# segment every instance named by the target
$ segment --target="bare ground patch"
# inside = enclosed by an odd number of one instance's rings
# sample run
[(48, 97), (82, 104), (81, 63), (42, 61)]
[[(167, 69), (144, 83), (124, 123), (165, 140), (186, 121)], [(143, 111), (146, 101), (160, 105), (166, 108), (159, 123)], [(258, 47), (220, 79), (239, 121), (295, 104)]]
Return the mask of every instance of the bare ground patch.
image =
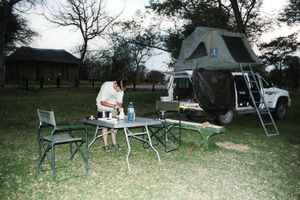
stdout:
[(223, 148), (228, 149), (234, 150), (242, 152), (246, 152), (250, 149), (248, 145), (241, 144), (237, 144), (230, 142), (226, 141), (221, 143), (216, 143), (216, 145)]

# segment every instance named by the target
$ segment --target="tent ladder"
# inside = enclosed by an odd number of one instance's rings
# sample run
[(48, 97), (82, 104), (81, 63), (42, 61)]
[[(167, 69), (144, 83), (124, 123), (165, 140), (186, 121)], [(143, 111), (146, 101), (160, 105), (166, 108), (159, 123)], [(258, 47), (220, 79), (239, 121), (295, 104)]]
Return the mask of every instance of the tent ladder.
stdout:
[[(270, 112), (269, 108), (268, 108), (263, 95), (262, 90), (254, 73), (250, 64), (248, 66), (244, 66), (240, 63), (239, 66), (248, 89), (250, 96), (252, 102), (258, 117), (265, 132), (267, 136), (270, 136), (279, 135), (279, 132), (272, 116)], [(249, 78), (247, 78), (247, 73), (248, 75)], [(259, 98), (259, 100), (255, 99)]]

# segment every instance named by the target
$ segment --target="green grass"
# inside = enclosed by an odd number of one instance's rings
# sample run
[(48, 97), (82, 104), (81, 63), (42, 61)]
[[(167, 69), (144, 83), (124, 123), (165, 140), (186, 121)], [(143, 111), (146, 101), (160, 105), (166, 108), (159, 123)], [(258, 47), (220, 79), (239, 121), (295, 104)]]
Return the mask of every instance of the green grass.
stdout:
[[(98, 89), (71, 88), (67, 89), (26, 90), (14, 89), (7, 89), (0, 92), (0, 193), (1, 199), (198, 199), (300, 199), (300, 93), (292, 94), (292, 106), (286, 119), (277, 122), (280, 132), (280, 136), (266, 137), (254, 114), (237, 117), (233, 123), (226, 127), (226, 133), (214, 135), (210, 141), (210, 147), (207, 151), (201, 148), (201, 138), (196, 133), (184, 131), (182, 136), (183, 144), (178, 151), (166, 154), (161, 146), (157, 146), (163, 164), (159, 166), (155, 155), (152, 151), (143, 149), (138, 141), (133, 141), (132, 153), (130, 157), (132, 172), (127, 172), (126, 157), (127, 148), (123, 133), (118, 135), (118, 140), (123, 148), (119, 151), (113, 151), (106, 153), (101, 151), (102, 141), (98, 140), (91, 148), (89, 161), (90, 167), (89, 176), (84, 176), (83, 163), (80, 157), (76, 157), (73, 164), (69, 165), (67, 161), (67, 155), (65, 147), (58, 147), (58, 175), (60, 179), (69, 178), (58, 183), (53, 182), (48, 165), (44, 165), (45, 171), (41, 172), (37, 171), (37, 160), (38, 152), (36, 140), (37, 134), (37, 119), (36, 108), (55, 109), (57, 121), (77, 122), (83, 117), (95, 113), (95, 100)], [(129, 92), (125, 94), (124, 104), (127, 105), (129, 100), (135, 102), (138, 116), (154, 109), (155, 100), (162, 96), (162, 92), (139, 91), (135, 93)], [(216, 146), (215, 143), (226, 141), (246, 145), (250, 148), (245, 152), (226, 149)], [(94, 127), (89, 127), (89, 141), (93, 136)]]

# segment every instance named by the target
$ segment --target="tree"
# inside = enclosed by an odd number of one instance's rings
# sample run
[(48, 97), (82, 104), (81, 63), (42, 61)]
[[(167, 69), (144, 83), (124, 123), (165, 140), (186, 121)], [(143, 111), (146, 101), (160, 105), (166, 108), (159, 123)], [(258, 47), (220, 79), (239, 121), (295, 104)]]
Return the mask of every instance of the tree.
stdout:
[(5, 63), (4, 61), (5, 55), (16, 47), (17, 44), (25, 44), (29, 43), (36, 34), (36, 33), (29, 29), (27, 21), (20, 15), (27, 12), (38, 0), (1, 0), (0, 3), (0, 89), (5, 87), (6, 74)]
[(164, 81), (165, 75), (160, 72), (161, 71), (151, 70), (147, 75), (147, 79), (149, 83), (156, 84), (163, 83)]
[(300, 58), (297, 56), (293, 56), (287, 55), (289, 56), (286, 56), (283, 62), (287, 67), (285, 70), (286, 76), (288, 81), (289, 80), (290, 80), (294, 89), (298, 89), (299, 80), (300, 66)]
[(118, 17), (121, 13), (113, 17), (108, 15), (105, 10), (104, 0), (66, 0), (66, 3), (59, 2), (59, 8), (48, 8), (46, 13), (43, 14), (48, 21), (57, 25), (66, 27), (69, 26), (79, 29), (83, 40), (80, 50), (80, 59), (81, 63), (84, 59), (87, 51), (88, 46), (88, 42), (98, 36), (101, 36), (105, 31)]
[(279, 37), (275, 39), (268, 43), (262, 43), (258, 49), (262, 52), (262, 56), (259, 57), (263, 60), (266, 65), (273, 65), (275, 68), (277, 75), (275, 76), (280, 87), (282, 83), (282, 77), (283, 61), (286, 57), (287, 56), (296, 51), (300, 44), (297, 40), (297, 34), (295, 33), (285, 37)]
[(299, 24), (300, 20), (300, 1), (298, 0), (289, 0), (289, 2), (285, 8), (284, 9), (282, 13), (280, 13), (279, 21), (287, 22), (290, 25), (296, 22), (296, 23), (298, 22)]
[[(149, 58), (149, 57), (153, 55), (153, 48), (157, 43), (157, 34), (153, 31), (152, 27), (144, 28), (141, 21), (130, 20), (128, 21), (116, 23), (114, 27), (116, 28), (110, 36), (111, 42), (114, 46), (118, 48), (117, 52), (125, 58), (127, 62), (127, 67), (129, 72), (128, 77), (133, 82), (139, 82), (145, 80), (145, 63)], [(158, 48), (157, 46), (154, 47)]]
[(134, 72), (128, 68), (128, 64), (129, 66), (129, 61), (130, 57), (128, 53), (127, 48), (124, 44), (118, 43), (114, 41), (110, 41), (110, 47), (102, 47), (102, 49), (93, 53), (89, 53), (85, 61), (85, 65), (90, 75), (90, 79), (99, 79), (102, 81), (111, 80), (115, 80), (127, 77)]

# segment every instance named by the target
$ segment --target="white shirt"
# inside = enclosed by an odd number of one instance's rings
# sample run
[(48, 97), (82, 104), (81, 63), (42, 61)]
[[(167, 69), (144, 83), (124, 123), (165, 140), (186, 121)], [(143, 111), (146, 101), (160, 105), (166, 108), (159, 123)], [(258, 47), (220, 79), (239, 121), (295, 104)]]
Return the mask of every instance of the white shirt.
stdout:
[(100, 101), (105, 101), (112, 104), (121, 103), (123, 102), (123, 97), (124, 93), (123, 91), (117, 92), (114, 88), (114, 84), (116, 83), (112, 81), (108, 81), (103, 83), (99, 92), (96, 99), (96, 103), (98, 111), (112, 111), (113, 109), (114, 108), (104, 106), (100, 104)]

